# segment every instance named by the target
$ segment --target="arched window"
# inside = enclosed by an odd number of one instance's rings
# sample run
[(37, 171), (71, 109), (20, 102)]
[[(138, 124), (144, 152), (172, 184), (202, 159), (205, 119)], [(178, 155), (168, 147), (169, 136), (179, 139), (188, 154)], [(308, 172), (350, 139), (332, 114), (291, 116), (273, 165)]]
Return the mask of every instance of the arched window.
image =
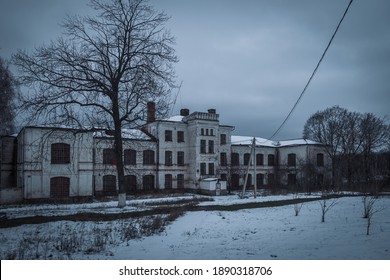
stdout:
[(274, 166), (275, 164), (275, 156), (273, 154), (269, 154), (268, 157), (268, 166)]
[(143, 164), (146, 165), (153, 165), (155, 163), (154, 160), (154, 151), (152, 150), (144, 150), (143, 153)]
[(124, 164), (127, 165), (136, 165), (136, 150), (131, 149), (127, 149), (125, 150), (124, 151)]
[(288, 154), (288, 166), (296, 166), (296, 155), (295, 153), (292, 153)]
[(62, 198), (69, 197), (70, 181), (71, 180), (67, 177), (54, 177), (50, 179), (50, 197), (53, 198)]
[(256, 164), (257, 166), (261, 166), (264, 165), (264, 155), (262, 154), (256, 154)]
[(164, 185), (165, 189), (172, 189), (172, 174), (165, 174), (165, 181)]
[(103, 164), (114, 164), (116, 163), (115, 150), (110, 148), (111, 149), (104, 149), (103, 152)]
[(237, 153), (232, 153), (231, 156), (231, 162), (232, 166), (239, 166), (239, 154)]
[(54, 164), (66, 164), (70, 163), (70, 145), (65, 143), (53, 143), (51, 146), (51, 163)]
[(112, 196), (117, 194), (116, 185), (116, 176), (112, 175), (106, 175), (104, 176), (103, 177), (103, 195), (108, 196)]

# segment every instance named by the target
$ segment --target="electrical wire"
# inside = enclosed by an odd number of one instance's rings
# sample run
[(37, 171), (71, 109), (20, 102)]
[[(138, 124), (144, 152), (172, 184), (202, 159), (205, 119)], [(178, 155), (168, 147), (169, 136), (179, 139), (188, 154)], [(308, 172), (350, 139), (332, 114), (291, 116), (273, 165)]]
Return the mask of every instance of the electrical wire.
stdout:
[(279, 127), (269, 139), (272, 140), (279, 132), (284, 126), (301, 100), (308, 87), (316, 73), (328, 50), (335, 36), (338, 31), (340, 26), (346, 15), (353, 1), (354, 0), (350, 0), (350, 1), (344, 13), (335, 30), (330, 40), (321, 57), (314, 70), (304, 88), (294, 105), (290, 111), (287, 116)]

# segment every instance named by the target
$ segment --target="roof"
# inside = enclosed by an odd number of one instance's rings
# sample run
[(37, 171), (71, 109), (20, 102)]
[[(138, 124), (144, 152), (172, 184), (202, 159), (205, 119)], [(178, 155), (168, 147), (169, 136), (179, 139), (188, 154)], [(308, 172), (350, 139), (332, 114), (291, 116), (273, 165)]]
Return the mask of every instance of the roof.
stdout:
[[(324, 145), (321, 143), (306, 139), (297, 139), (276, 141), (265, 139), (266, 138), (255, 137), (257, 146), (274, 147), (284, 147), (288, 146), (305, 145)], [(253, 140), (253, 136), (231, 136), (231, 139), (232, 145), (251, 145)]]
[[(152, 138), (146, 134), (146, 133), (139, 129), (122, 129), (122, 137), (123, 139), (142, 140), (152, 140)], [(97, 131), (92, 135), (95, 137), (108, 138), (112, 138), (113, 136), (109, 134), (108, 135), (106, 131)]]
[(183, 120), (184, 116), (178, 115), (174, 116), (173, 116), (169, 118), (165, 119), (163, 119), (163, 121), (167, 121), (178, 122), (183, 122)]

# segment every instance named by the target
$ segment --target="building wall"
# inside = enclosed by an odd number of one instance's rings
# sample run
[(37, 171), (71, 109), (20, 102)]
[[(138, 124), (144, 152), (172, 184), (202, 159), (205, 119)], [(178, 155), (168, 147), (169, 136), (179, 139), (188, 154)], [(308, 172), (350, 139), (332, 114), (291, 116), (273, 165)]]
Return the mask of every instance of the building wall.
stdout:
[[(44, 198), (49, 198), (53, 195), (50, 183), (58, 177), (63, 177), (69, 179), (69, 197), (92, 196), (92, 186), (93, 164), (92, 158), (93, 152), (93, 138), (91, 133), (76, 133), (67, 129), (53, 129), (47, 128), (25, 127), (18, 136), (18, 178), (17, 186), (23, 189), (23, 195), (25, 199)], [(56, 163), (52, 162), (52, 144), (59, 143), (70, 145), (70, 159), (69, 163)]]

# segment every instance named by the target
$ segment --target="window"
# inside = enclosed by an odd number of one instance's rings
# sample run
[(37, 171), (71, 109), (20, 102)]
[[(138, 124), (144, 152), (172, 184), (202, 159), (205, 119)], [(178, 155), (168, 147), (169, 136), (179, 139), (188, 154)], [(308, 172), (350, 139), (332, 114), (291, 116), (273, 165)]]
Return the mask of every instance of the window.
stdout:
[(168, 166), (172, 166), (173, 163), (172, 158), (172, 151), (165, 151), (165, 165)]
[(264, 174), (258, 173), (260, 174), (256, 174), (256, 182), (257, 186), (263, 186), (264, 184)]
[(224, 153), (220, 153), (220, 166), (227, 166), (227, 154), (223, 152)]
[(51, 145), (51, 163), (54, 164), (66, 164), (70, 163), (70, 145), (65, 143), (55, 143)]
[(262, 154), (256, 154), (256, 164), (257, 166), (261, 166), (264, 165), (264, 155)]
[(220, 137), (220, 144), (223, 145), (227, 144), (226, 135), (227, 134), (221, 134)]
[(143, 164), (146, 165), (153, 165), (154, 163), (154, 151), (150, 150), (144, 150), (143, 153)]
[(231, 162), (232, 166), (239, 166), (239, 154), (237, 153), (232, 153), (231, 156)]
[(180, 142), (185, 142), (184, 139), (184, 131), (177, 131), (177, 142), (182, 143)]
[(70, 179), (66, 177), (54, 177), (50, 179), (50, 197), (53, 198), (64, 198), (69, 197), (70, 181)]
[(250, 158), (250, 154), (249, 153), (245, 153), (244, 156), (244, 164), (245, 166), (249, 165)]
[(209, 140), (208, 143), (209, 144), (208, 151), (211, 155), (212, 154), (214, 153), (214, 141), (213, 140)]
[(117, 191), (116, 190), (116, 176), (112, 175), (107, 175), (103, 176), (103, 195), (108, 196), (112, 196), (116, 195)]
[(239, 185), (240, 179), (239, 174), (232, 174), (231, 177), (231, 188), (234, 189), (239, 189)]
[(204, 130), (205, 129), (201, 128), (201, 135), (204, 135)]
[(210, 129), (210, 135), (213, 136), (214, 136), (214, 130), (212, 129)]
[(324, 154), (322, 153), (318, 153), (317, 156), (317, 166), (319, 167), (323, 167), (324, 165)]
[(179, 151), (178, 153), (177, 151), (177, 165), (180, 166), (184, 166), (185, 164), (184, 157), (184, 153), (183, 151)]
[(172, 140), (172, 131), (170, 130), (165, 130), (165, 141), (167, 142), (171, 142)]
[(268, 156), (268, 166), (274, 166), (275, 164), (275, 156), (271, 154), (269, 155)]
[(177, 177), (177, 188), (179, 189), (183, 189), (184, 187), (184, 174), (178, 174)]
[(147, 191), (155, 189), (154, 188), (154, 176), (152, 175), (147, 175), (143, 176), (143, 189)]
[(200, 153), (205, 154), (206, 152), (206, 140), (200, 140)]
[(206, 163), (200, 163), (200, 175), (206, 175)]
[(127, 149), (125, 150), (124, 151), (124, 164), (127, 165), (136, 165), (136, 151), (132, 149)]
[(124, 178), (124, 182), (126, 194), (134, 194), (136, 192), (137, 186), (137, 177), (134, 175), (126, 175)]
[(165, 183), (164, 185), (165, 189), (172, 189), (172, 174), (165, 174)]
[(103, 152), (103, 164), (116, 164), (115, 154), (115, 150), (113, 149), (104, 149)]
[(296, 155), (295, 153), (292, 153), (288, 154), (288, 166), (296, 166)]
[(215, 174), (214, 171), (214, 163), (210, 163), (208, 164), (209, 172), (208, 174), (210, 175), (214, 175)]
[[(252, 174), (248, 174), (247, 182), (246, 187), (250, 187), (252, 184)], [(244, 179), (245, 181), (245, 176)]]

